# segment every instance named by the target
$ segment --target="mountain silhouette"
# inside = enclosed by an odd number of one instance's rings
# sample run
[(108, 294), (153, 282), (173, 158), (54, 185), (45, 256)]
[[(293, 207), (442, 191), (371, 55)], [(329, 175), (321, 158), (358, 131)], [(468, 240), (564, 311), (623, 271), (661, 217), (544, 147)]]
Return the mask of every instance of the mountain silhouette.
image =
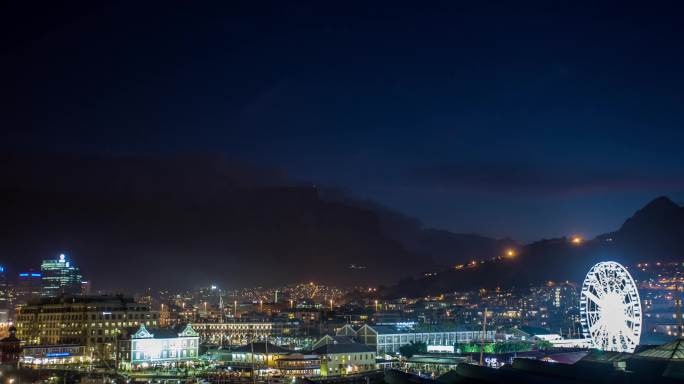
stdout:
[(511, 239), (497, 239), (476, 234), (455, 233), (441, 229), (424, 228), (419, 220), (387, 208), (375, 202), (360, 200), (340, 190), (326, 189), (322, 191), (323, 199), (334, 201), (370, 210), (378, 217), (380, 227), (386, 235), (403, 246), (407, 251), (420, 256), (423, 260), (430, 259), (434, 266), (427, 263), (421, 271), (427, 271), (437, 267), (452, 267), (457, 264), (479, 259), (491, 258), (504, 253), (506, 249), (518, 247), (518, 243)]
[(568, 280), (581, 282), (585, 274), (593, 264), (601, 261), (612, 260), (620, 262), (628, 266), (640, 262), (667, 261), (682, 261), (684, 257), (684, 209), (666, 197), (659, 197), (650, 202), (625, 221), (617, 231), (601, 235), (580, 245), (574, 243), (568, 238), (542, 240), (521, 247), (517, 256), (512, 258), (501, 257), (493, 259), (483, 260), (472, 267), (459, 270), (447, 269), (417, 279), (411, 278), (404, 280), (382, 292), (387, 296), (406, 296), (413, 297), (459, 290), (467, 290), (480, 288), (491, 289), (498, 287), (521, 288), (531, 285), (543, 284), (548, 281), (561, 281)]
[(684, 209), (666, 197), (659, 197), (638, 211), (624, 223), (617, 232), (607, 235), (613, 238), (613, 246), (617, 252), (621, 253), (628, 259), (633, 261), (646, 260), (666, 260), (671, 261), (684, 259)]
[[(127, 291), (153, 287), (182, 288), (215, 283), (227, 287), (270, 285), (307, 281), (324, 281), (328, 284), (346, 285), (394, 282), (394, 276), (417, 271), (430, 261), (411, 253), (383, 233), (376, 215), (367, 209), (320, 199), (316, 187), (291, 182), (280, 172), (256, 168), (219, 156), (177, 156), (165, 158), (137, 156), (71, 156), (59, 155), (21, 156), (5, 155), (0, 160), (0, 220), (4, 229), (0, 234), (0, 263), (8, 266), (11, 273), (30, 268), (39, 269), (41, 259), (55, 258), (61, 252), (68, 253), (96, 288)], [(363, 270), (349, 270), (348, 265), (363, 264)]]
[[(608, 258), (627, 263), (645, 260), (677, 260), (683, 256), (684, 215), (681, 207), (666, 198), (658, 198), (634, 214), (619, 230), (598, 237), (578, 247), (565, 238), (545, 240), (522, 246), (509, 239), (495, 239), (473, 234), (459, 234), (423, 227), (419, 221), (370, 201), (363, 201), (341, 191), (293, 181), (280, 170), (257, 167), (217, 155), (136, 156), (41, 154), (2, 154), (0, 160), (0, 264), (7, 266), (10, 275), (29, 268), (38, 269), (42, 261), (65, 251), (97, 289), (131, 292), (149, 287), (187, 288), (200, 285), (219, 284), (225, 287), (269, 286), (306, 281), (317, 281), (343, 286), (391, 284), (388, 294), (418, 294), (476, 287), (521, 286), (549, 279), (579, 280), (593, 262)], [(475, 268), (453, 269), (472, 260), (488, 260)], [(517, 257), (499, 259), (508, 247), (519, 249)], [(440, 272), (424, 279), (424, 272)]]

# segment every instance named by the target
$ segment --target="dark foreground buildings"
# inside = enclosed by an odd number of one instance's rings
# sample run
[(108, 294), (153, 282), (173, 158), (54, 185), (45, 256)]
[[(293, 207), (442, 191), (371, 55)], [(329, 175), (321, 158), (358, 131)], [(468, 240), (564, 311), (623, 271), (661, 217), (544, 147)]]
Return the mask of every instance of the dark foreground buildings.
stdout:
[(497, 369), (471, 364), (460, 363), (452, 370), (432, 380), (418, 377), (399, 371), (386, 371), (385, 380), (388, 384), (406, 384), (419, 382), (424, 384), (479, 383), (538, 383), (559, 384), (592, 383), (630, 384), (635, 383), (684, 383), (684, 343), (682, 339), (633, 354), (612, 352), (592, 351), (573, 364), (564, 364), (548, 359), (539, 360), (524, 358), (515, 358), (512, 364)]

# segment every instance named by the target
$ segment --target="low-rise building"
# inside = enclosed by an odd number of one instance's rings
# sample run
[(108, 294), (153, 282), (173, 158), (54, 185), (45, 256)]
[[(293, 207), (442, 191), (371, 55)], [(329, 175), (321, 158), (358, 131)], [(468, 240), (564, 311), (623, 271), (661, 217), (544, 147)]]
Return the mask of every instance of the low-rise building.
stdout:
[(199, 335), (202, 343), (221, 345), (242, 345), (252, 341), (275, 340), (281, 338), (287, 338), (296, 336), (299, 328), (299, 323), (295, 321), (282, 322), (234, 321), (235, 322), (205, 323), (201, 322), (195, 323), (191, 323), (191, 325)]
[(277, 360), (288, 356), (294, 352), (292, 351), (268, 342), (255, 342), (235, 348), (231, 352), (230, 363), (234, 365), (246, 367), (253, 367), (256, 369), (273, 368), (277, 368)]
[(16, 366), (19, 361), (21, 352), (21, 348), (20, 341), (16, 336), (16, 327), (10, 327), (8, 331), (9, 335), (1, 339), (0, 340), (0, 364), (5, 364), (13, 366)]
[[(421, 342), (429, 346), (452, 346), (458, 343), (465, 343), (475, 341), (481, 341), (483, 337), (483, 330), (479, 328), (466, 326), (435, 325), (425, 326), (421, 325), (409, 326), (383, 325), (365, 325), (355, 331), (355, 341), (374, 347), (378, 355), (399, 353), (399, 347), (413, 343)], [(496, 330), (487, 330), (484, 334), (484, 340), (490, 342), (495, 340)], [(352, 332), (346, 327), (342, 327), (338, 333), (349, 334)]]
[(119, 344), (117, 360), (121, 369), (135, 369), (159, 366), (166, 367), (175, 367), (191, 365), (199, 358), (199, 334), (189, 325), (179, 328), (160, 328), (148, 330), (144, 325), (140, 325), (139, 329), (123, 340), (119, 340)]
[(276, 359), (276, 366), (281, 374), (288, 377), (300, 377), (319, 376), (321, 373), (321, 356), (314, 354), (309, 354), (293, 353), (286, 356)]
[(23, 366), (30, 366), (36, 368), (60, 367), (68, 366), (75, 367), (87, 365), (93, 362), (93, 355), (86, 351), (86, 347), (82, 345), (66, 344), (60, 345), (32, 345), (24, 347), (21, 356), (21, 362)]
[(329, 376), (355, 374), (376, 369), (376, 350), (371, 346), (355, 342), (351, 338), (344, 336), (334, 336), (336, 337), (325, 336), (315, 344), (311, 353), (320, 357), (320, 374), (323, 376)]

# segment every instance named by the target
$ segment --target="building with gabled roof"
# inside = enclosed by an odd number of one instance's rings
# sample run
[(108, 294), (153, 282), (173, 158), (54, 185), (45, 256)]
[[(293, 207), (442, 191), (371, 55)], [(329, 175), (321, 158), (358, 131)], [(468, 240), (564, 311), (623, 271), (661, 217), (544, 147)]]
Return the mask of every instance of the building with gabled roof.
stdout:
[(324, 335), (317, 341), (313, 345), (310, 349), (314, 350), (324, 345), (331, 344), (351, 344), (356, 342), (352, 337), (348, 336), (338, 336)]
[(344, 336), (355, 337), (357, 336), (357, 332), (351, 325), (347, 324), (345, 324), (345, 325), (338, 329), (337, 328), (336, 335), (339, 336)]
[(355, 374), (376, 369), (376, 351), (375, 347), (357, 342), (352, 338), (348, 336), (333, 336), (325, 335), (318, 341), (314, 345), (310, 355), (316, 355), (320, 357), (320, 374), (323, 376), (335, 376), (340, 375)]
[(120, 368), (129, 369), (145, 368), (154, 366), (175, 367), (190, 365), (199, 358), (199, 335), (190, 324), (175, 328), (165, 328), (147, 329), (145, 325), (141, 324), (137, 331), (119, 341), (119, 351), (117, 358)]

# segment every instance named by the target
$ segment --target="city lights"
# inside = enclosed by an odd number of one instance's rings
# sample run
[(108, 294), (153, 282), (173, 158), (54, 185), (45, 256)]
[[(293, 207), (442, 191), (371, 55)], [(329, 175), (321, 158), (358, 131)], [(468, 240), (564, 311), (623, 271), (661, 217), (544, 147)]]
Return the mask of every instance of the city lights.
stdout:
[(11, 2), (2, 21), (1, 84), (0, 237), (0, 384), (255, 384), (668, 383), (684, 380), (684, 175), (682, 86), (684, 82), (684, 2), (626, 4), (611, 2), (412, 2), (408, 5), (384, 0), (377, 2), (145, 2)]

